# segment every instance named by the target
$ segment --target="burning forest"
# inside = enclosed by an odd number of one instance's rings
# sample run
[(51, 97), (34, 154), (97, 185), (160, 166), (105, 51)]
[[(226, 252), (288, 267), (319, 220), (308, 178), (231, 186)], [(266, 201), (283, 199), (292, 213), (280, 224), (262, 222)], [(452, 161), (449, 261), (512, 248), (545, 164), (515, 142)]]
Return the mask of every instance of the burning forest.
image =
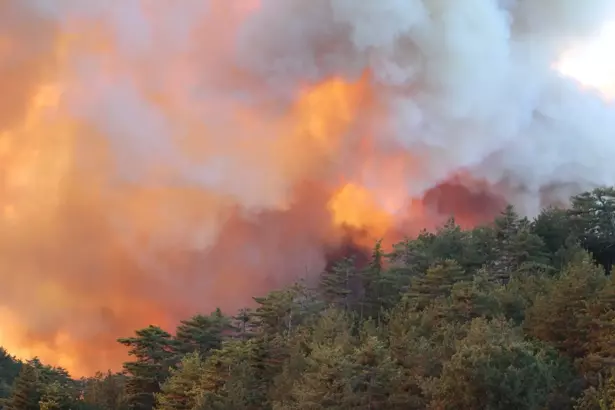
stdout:
[(186, 0), (179, 2), (159, 0), (56, 1), (12, 0), (0, 2), (0, 279), (0, 344), (22, 358), (37, 355), (78, 375), (120, 365), (127, 352), (114, 340), (150, 323), (169, 327), (195, 312), (220, 308), (229, 312), (249, 304), (253, 296), (323, 271), (331, 257), (347, 249), (369, 249), (382, 238), (384, 246), (440, 225), (452, 215), (467, 228), (492, 219), (508, 202), (528, 216), (584, 190), (615, 183), (614, 109), (608, 101), (608, 84), (591, 84), (561, 58), (592, 37), (613, 10), (611, 0), (504, 1), (384, 0)]

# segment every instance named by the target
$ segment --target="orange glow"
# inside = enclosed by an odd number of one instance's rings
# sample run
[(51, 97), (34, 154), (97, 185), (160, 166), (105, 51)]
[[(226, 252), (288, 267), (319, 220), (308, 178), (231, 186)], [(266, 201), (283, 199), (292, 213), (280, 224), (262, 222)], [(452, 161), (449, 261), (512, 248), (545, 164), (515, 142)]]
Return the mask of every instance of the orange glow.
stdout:
[(367, 242), (360, 245), (371, 246), (377, 240), (382, 238), (393, 225), (393, 216), (388, 213), (379, 207), (371, 192), (364, 188), (354, 184), (350, 183), (345, 185), (330, 199), (329, 206), (332, 213), (333, 223), (338, 226), (346, 226), (354, 228), (361, 231), (367, 231), (369, 235), (361, 239)]
[(310, 136), (321, 148), (328, 152), (336, 150), (348, 127), (356, 117), (357, 109), (363, 93), (362, 84), (350, 84), (341, 79), (335, 78), (307, 89), (299, 98), (296, 108), (297, 133)]

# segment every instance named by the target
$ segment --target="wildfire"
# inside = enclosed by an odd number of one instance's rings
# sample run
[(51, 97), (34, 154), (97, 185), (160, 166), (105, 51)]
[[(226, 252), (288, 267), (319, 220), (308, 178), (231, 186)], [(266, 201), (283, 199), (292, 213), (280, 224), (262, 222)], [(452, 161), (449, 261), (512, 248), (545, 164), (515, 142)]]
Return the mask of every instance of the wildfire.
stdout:
[[(96, 134), (82, 135), (89, 129), (68, 116), (62, 89), (70, 84), (42, 85), (31, 98), (24, 121), (1, 135), (3, 213), (2, 226), (12, 234), (13, 243), (2, 242), (2, 259), (8, 266), (20, 269), (21, 279), (11, 279), (5, 267), (1, 276), (11, 289), (30, 289), (26, 296), (33, 303), (26, 312), (18, 301), (10, 302), (1, 311), (4, 325), (0, 341), (11, 353), (23, 358), (38, 356), (44, 361), (67, 368), (77, 377), (108, 366), (116, 367), (126, 355), (121, 346), (114, 344), (115, 338), (151, 322), (170, 325), (180, 318), (177, 313), (157, 312), (166, 308), (146, 295), (139, 301), (139, 281), (156, 278), (154, 262), (131, 260), (131, 252), (156, 255), (152, 260), (162, 257), (169, 268), (180, 269), (188, 263), (185, 254), (171, 255), (164, 247), (169, 245), (169, 237), (185, 243), (185, 233), (193, 231), (193, 224), (202, 225), (202, 243), (214, 243), (217, 238), (206, 233), (215, 225), (220, 225), (220, 210), (232, 204), (222, 197), (202, 190), (168, 186), (133, 186), (121, 183), (108, 190), (108, 144), (100, 145)], [(368, 77), (364, 76), (353, 83), (335, 77), (301, 89), (291, 111), (266, 127), (287, 137), (275, 139), (283, 159), (280, 166), (288, 172), (296, 171), (293, 181), (327, 175), (340, 166), (338, 156), (345, 144), (361, 144), (348, 139), (360, 113), (369, 101)], [(394, 217), (382, 208), (368, 189), (354, 183), (341, 183), (337, 186), (326, 181), (332, 196), (325, 200), (328, 217), (336, 235), (347, 235), (345, 228), (355, 228), (358, 244), (368, 247), (388, 232)], [(240, 302), (228, 307), (240, 307), (253, 290), (235, 271), (215, 285), (224, 293), (241, 290)], [(242, 126), (254, 127), (260, 113), (237, 106), (237, 114), (243, 116)], [(74, 173), (79, 160), (76, 153), (80, 149), (91, 150), (82, 152), (91, 174)], [(178, 272), (177, 281), (190, 280), (191, 274)], [(66, 55), (67, 42), (63, 40), (58, 52)], [(21, 323), (24, 313), (37, 324)], [(239, 228), (228, 228), (232, 235), (242, 237)], [(197, 312), (189, 307), (178, 309), (187, 315)], [(123, 225), (120, 232), (113, 225), (113, 218)], [(29, 263), (22, 260), (26, 252), (31, 254)], [(156, 244), (156, 238), (165, 238), (162, 244)], [(97, 346), (103, 348), (92, 358)], [(365, 159), (370, 157), (363, 144)], [(215, 307), (206, 302), (206, 309)]]
[[(503, 78), (481, 88), (481, 76), (474, 75), (478, 46), (468, 49), (472, 57), (464, 61), (463, 43), (481, 21), (455, 25), (464, 35), (435, 35), (455, 19), (445, 18), (413, 42), (397, 40), (396, 26), (412, 19), (365, 7), (365, 15), (324, 2), (257, 0), (176, 3), (140, 0), (121, 7), (59, 1), (44, 7), (36, 1), (0, 1), (0, 62), (0, 86), (4, 92), (0, 107), (0, 316), (0, 344), (21, 358), (37, 355), (45, 362), (66, 367), (77, 377), (120, 366), (127, 353), (115, 338), (132, 334), (134, 330), (154, 322), (172, 331), (179, 319), (219, 307), (230, 313), (250, 302), (251, 297), (285, 285), (306, 274), (317, 275), (326, 265), (326, 251), (351, 237), (358, 246), (368, 247), (383, 237), (386, 243), (425, 227), (432, 228), (455, 212), (470, 226), (501, 205), (487, 188), (466, 189), (474, 182), (451, 183), (455, 176), (494, 153), (490, 138), (471, 140), (474, 134), (509, 125), (490, 109), (499, 96), (473, 97)], [(408, 99), (415, 96), (430, 109), (422, 112)], [(461, 18), (486, 18), (494, 13), (467, 13)], [(468, 156), (452, 165), (458, 149)], [(387, 27), (373, 28), (383, 17)], [(517, 106), (504, 115), (517, 116)], [(504, 147), (513, 145), (506, 134)], [(418, 141), (424, 132), (431, 139)], [(430, 54), (419, 47), (433, 47)]]
[(363, 187), (350, 183), (338, 190), (329, 203), (332, 214), (333, 224), (340, 226), (347, 226), (355, 228), (359, 230), (367, 230), (369, 233), (368, 242), (362, 245), (370, 246), (376, 240), (382, 238), (393, 225), (393, 216), (379, 206), (372, 193)]

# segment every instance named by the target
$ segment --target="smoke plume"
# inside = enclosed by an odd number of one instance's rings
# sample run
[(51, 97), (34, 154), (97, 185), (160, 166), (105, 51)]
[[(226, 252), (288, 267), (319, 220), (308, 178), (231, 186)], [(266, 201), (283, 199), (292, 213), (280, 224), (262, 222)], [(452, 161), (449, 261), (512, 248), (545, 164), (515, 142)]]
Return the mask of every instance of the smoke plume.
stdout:
[(250, 302), (250, 297), (322, 270), (332, 249), (347, 246), (350, 231), (354, 246), (369, 246), (380, 237), (388, 241), (436, 225), (453, 212), (468, 226), (487, 219), (508, 200), (530, 215), (545, 203), (597, 185), (615, 183), (614, 110), (598, 95), (552, 69), (553, 65), (570, 46), (590, 36), (613, 10), (611, 0), (112, 0), (7, 0), (0, 2), (0, 283), (1, 343), (17, 355), (37, 355), (78, 375), (120, 365), (125, 351), (114, 340), (152, 322), (170, 328), (178, 319), (219, 306), (229, 312)]

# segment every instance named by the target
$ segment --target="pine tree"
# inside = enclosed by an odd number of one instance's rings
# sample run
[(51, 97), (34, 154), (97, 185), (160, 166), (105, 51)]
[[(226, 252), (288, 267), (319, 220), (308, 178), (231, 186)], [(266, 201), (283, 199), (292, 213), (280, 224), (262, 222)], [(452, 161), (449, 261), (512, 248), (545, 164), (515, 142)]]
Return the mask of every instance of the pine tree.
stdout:
[(459, 264), (463, 266), (465, 265), (467, 237), (467, 232), (461, 230), (461, 228), (456, 222), (454, 217), (450, 217), (444, 225), (438, 228), (434, 236), (433, 242), (431, 245), (431, 253), (435, 261), (452, 260), (456, 260)]
[(42, 391), (41, 398), (39, 402), (40, 408), (42, 410), (71, 410), (74, 406), (74, 399), (69, 389), (58, 381), (53, 381), (53, 382), (45, 386)]
[(254, 328), (253, 323), (251, 323), (252, 312), (251, 309), (243, 308), (239, 310), (237, 315), (233, 317), (232, 326), (236, 332), (235, 337), (242, 339), (246, 339), (253, 335), (255, 329)]
[(157, 410), (165, 410), (192, 409), (196, 407), (199, 401), (199, 384), (203, 370), (203, 360), (197, 351), (184, 356), (178, 368), (173, 370), (167, 380), (162, 384), (160, 393), (156, 393)]
[(205, 409), (223, 409), (227, 410), (240, 409), (253, 410), (269, 408), (268, 391), (272, 381), (268, 373), (267, 363), (263, 359), (264, 351), (262, 341), (257, 338), (246, 340), (234, 340), (226, 342), (221, 350), (215, 351), (208, 357), (203, 365), (199, 385), (198, 408)]
[(531, 226), (531, 232), (540, 237), (545, 245), (545, 249), (551, 254), (554, 254), (564, 247), (571, 238), (574, 240), (573, 231), (571, 221), (566, 210), (554, 207), (549, 207), (545, 209), (536, 217)]
[(182, 354), (197, 352), (202, 355), (206, 355), (210, 351), (221, 347), (222, 341), (231, 330), (230, 319), (224, 317), (219, 309), (208, 316), (200, 315), (193, 316), (191, 319), (181, 321), (176, 331), (177, 349)]
[(11, 393), (11, 387), (19, 374), (21, 369), (21, 363), (14, 357), (9, 354), (6, 349), (0, 347), (0, 400), (3, 400), (9, 397)]
[(342, 260), (337, 263), (330, 269), (322, 273), (320, 279), (319, 287), (322, 293), (324, 300), (330, 305), (341, 308), (348, 311), (353, 307), (353, 303), (356, 298), (356, 289), (353, 293), (353, 285), (359, 277), (355, 264), (355, 260), (352, 256)]
[(360, 319), (375, 318), (380, 322), (382, 310), (388, 308), (394, 301), (390, 294), (394, 282), (390, 276), (386, 274), (384, 267), (384, 254), (381, 241), (378, 241), (372, 251), (371, 259), (366, 267), (360, 272), (362, 280), (363, 293), (361, 301), (360, 314)]
[[(401, 368), (395, 363), (385, 342), (374, 336), (363, 335), (360, 345), (353, 350), (350, 360), (353, 364), (351, 368), (352, 376), (349, 381), (352, 393), (347, 401), (351, 408), (377, 409), (393, 409), (392, 396), (395, 390), (394, 383), (398, 381), (401, 375)], [(408, 409), (408, 399), (402, 408)]]
[(525, 264), (546, 265), (549, 261), (544, 244), (541, 238), (531, 232), (531, 225), (527, 219), (521, 219), (512, 206), (508, 206), (495, 221), (495, 241), (494, 245), (498, 256), (489, 264), (489, 271), (493, 274), (494, 278), (502, 283), (508, 283), (511, 276)]
[(415, 276), (424, 274), (429, 267), (437, 261), (433, 254), (432, 249), (436, 236), (432, 233), (423, 230), (416, 239), (408, 239), (398, 244), (394, 245), (393, 250), (390, 255), (390, 259), (397, 274), (401, 278), (406, 277), (406, 283)]
[(546, 408), (558, 388), (558, 381), (567, 381), (571, 370), (564, 371), (566, 364), (558, 359), (556, 354), (524, 340), (523, 335), (508, 322), (478, 318), (472, 322), (465, 337), (458, 342), (457, 352), (444, 365), (432, 405), (436, 408), (471, 410), (482, 408), (498, 410), (519, 409), (539, 409)]
[(461, 281), (454, 284), (451, 290), (451, 297), (439, 305), (438, 308), (447, 317), (460, 323), (468, 322), (477, 317), (494, 318), (504, 314), (498, 292), (503, 288), (490, 280), (489, 276), (484, 270), (480, 270), (474, 277), (472, 281)]
[(586, 192), (572, 198), (572, 208), (568, 211), (571, 219), (574, 235), (580, 240), (584, 247), (588, 249), (603, 266), (606, 272), (610, 272), (612, 264), (615, 259), (615, 188), (611, 187), (607, 188), (599, 188), (590, 192)]
[(314, 332), (310, 340), (306, 341), (308, 354), (305, 360), (305, 368), (298, 381), (296, 380), (288, 394), (278, 402), (273, 404), (275, 409), (295, 409), (299, 410), (317, 408), (323, 408), (339, 409), (344, 408), (345, 403), (348, 399), (347, 387), (350, 382), (349, 378), (351, 374), (350, 369), (353, 364), (350, 356), (355, 348), (355, 339), (350, 333), (350, 320), (345, 312), (335, 309), (328, 309), (322, 316), (314, 327)]
[(482, 268), (484, 265), (494, 261), (497, 257), (496, 248), (497, 250), (496, 239), (496, 230), (491, 226), (478, 226), (468, 232), (466, 237), (467, 244), (465, 250), (464, 263), (464, 267), (469, 270), (476, 270)]
[(503, 240), (512, 236), (518, 231), (522, 224), (522, 221), (519, 215), (516, 211), (513, 206), (509, 204), (506, 207), (494, 221), (495, 231), (496, 235), (498, 239)]
[(99, 372), (92, 378), (86, 379), (83, 396), (83, 402), (87, 405), (100, 410), (123, 410), (128, 407), (125, 402), (125, 392), (126, 376), (122, 374), (116, 374), (109, 371), (104, 374)]
[(39, 410), (39, 401), (41, 397), (39, 375), (37, 370), (34, 366), (24, 363), (18, 376), (15, 380), (11, 395), (5, 406), (7, 410)]
[(305, 322), (310, 320), (315, 313), (322, 309), (322, 303), (316, 299), (315, 292), (309, 289), (299, 282), (282, 290), (270, 292), (266, 297), (257, 298), (253, 298), (258, 305), (250, 314), (249, 326), (251, 329), (252, 336), (272, 335), (275, 334), (286, 337), (290, 337), (298, 327)]
[(132, 361), (123, 363), (124, 370), (128, 377), (126, 384), (126, 399), (128, 407), (133, 410), (151, 410), (154, 405), (154, 394), (160, 392), (160, 386), (169, 375), (169, 368), (174, 365), (177, 359), (176, 343), (169, 333), (156, 326), (151, 326), (137, 331), (135, 337), (117, 339), (122, 344), (129, 347), (129, 355), (136, 359)]
[(425, 307), (438, 298), (449, 296), (455, 283), (462, 281), (466, 281), (471, 278), (455, 260), (446, 260), (429, 268), (424, 276), (415, 278), (405, 296), (406, 300), (413, 300), (420, 307)]
[(575, 359), (583, 358), (588, 352), (588, 346), (591, 318), (587, 313), (587, 306), (594, 302), (596, 293), (600, 291), (606, 284), (606, 279), (602, 271), (595, 266), (590, 256), (586, 254), (583, 258), (570, 265), (560, 277), (553, 281), (545, 293), (537, 297), (534, 303), (528, 310), (526, 314), (525, 328), (528, 334), (549, 343), (557, 349)]
[(585, 347), (587, 351), (583, 364), (584, 371), (588, 373), (592, 372), (606, 374), (615, 366), (615, 278), (611, 275), (602, 288), (597, 291), (583, 304), (579, 308), (577, 315), (579, 319), (579, 326), (583, 326), (586, 331), (586, 336)]

